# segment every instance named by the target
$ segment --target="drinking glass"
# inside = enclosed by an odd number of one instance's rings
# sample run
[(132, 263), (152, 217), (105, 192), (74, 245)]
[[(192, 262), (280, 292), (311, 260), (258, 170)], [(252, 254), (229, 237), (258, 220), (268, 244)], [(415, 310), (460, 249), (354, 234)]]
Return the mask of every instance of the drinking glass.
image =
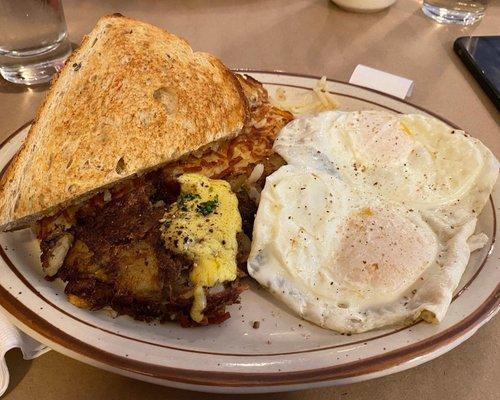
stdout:
[(7, 81), (29, 85), (47, 82), (60, 69), (71, 52), (71, 47), (68, 37), (66, 23), (64, 16), (61, 0), (0, 0), (0, 73)]
[(425, 0), (423, 2), (422, 10), (424, 14), (440, 23), (454, 23), (464, 25), (470, 25), (477, 22), (483, 18), (488, 0)]

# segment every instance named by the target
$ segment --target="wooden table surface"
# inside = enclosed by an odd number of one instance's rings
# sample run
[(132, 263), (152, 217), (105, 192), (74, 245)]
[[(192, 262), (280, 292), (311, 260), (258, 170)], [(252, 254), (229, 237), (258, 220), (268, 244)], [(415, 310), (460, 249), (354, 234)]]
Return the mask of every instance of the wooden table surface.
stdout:
[[(356, 64), (363, 64), (412, 79), (416, 84), (410, 101), (435, 112), (452, 121), (482, 140), (499, 158), (500, 154), (500, 114), (453, 52), (452, 45), (456, 37), (471, 35), (500, 35), (500, 0), (490, 0), (486, 15), (481, 23), (473, 27), (447, 26), (436, 24), (422, 15), (419, 0), (399, 0), (390, 10), (374, 14), (355, 14), (342, 11), (326, 0), (298, 0), (290, 1), (267, 0), (213, 1), (109, 0), (90, 1), (64, 0), (64, 4), (70, 39), (77, 44), (101, 15), (117, 12), (161, 26), (187, 39), (194, 48), (215, 54), (231, 67), (265, 70), (280, 70), (327, 76), (335, 79), (348, 80)], [(337, 387), (268, 395), (252, 395), (251, 398), (296, 399), (479, 399), (484, 400), (500, 398), (499, 332), (500, 321), (497, 317), (465, 343), (445, 355), (411, 370), (367, 382)], [(183, 399), (250, 398), (250, 396), (223, 396), (199, 394), (152, 385), (126, 378), (85, 365), (52, 351), (33, 361), (25, 361), (16, 349), (6, 356), (11, 375), (11, 384), (4, 399), (108, 399)], [(0, 80), (0, 140), (33, 117), (46, 91), (46, 87), (29, 88), (13, 85)]]

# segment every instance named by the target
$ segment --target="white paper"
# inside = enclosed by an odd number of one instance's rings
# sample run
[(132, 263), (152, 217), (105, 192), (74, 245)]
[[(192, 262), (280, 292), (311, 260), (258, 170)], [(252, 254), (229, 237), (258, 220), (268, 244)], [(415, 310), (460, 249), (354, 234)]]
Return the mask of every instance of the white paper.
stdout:
[(49, 348), (43, 345), (32, 338), (25, 334), (17, 328), (0, 312), (0, 397), (4, 394), (8, 387), (9, 383), (9, 374), (8, 367), (5, 360), (5, 354), (11, 349), (17, 347), (21, 349), (24, 359), (28, 360), (35, 358), (49, 350)]
[(395, 96), (402, 99), (411, 96), (413, 88), (413, 81), (396, 75), (365, 66), (360, 64), (355, 69), (348, 83), (350, 83), (376, 90), (388, 94)]

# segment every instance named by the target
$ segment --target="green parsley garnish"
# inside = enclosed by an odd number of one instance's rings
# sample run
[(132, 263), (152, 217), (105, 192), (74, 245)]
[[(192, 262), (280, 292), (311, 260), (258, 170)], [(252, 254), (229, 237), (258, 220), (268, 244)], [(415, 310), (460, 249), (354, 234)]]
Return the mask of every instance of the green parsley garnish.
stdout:
[(182, 193), (178, 196), (177, 201), (177, 203), (179, 207), (182, 211), (187, 211), (187, 208), (186, 203), (190, 201), (194, 200), (201, 197), (197, 194), (189, 193)]
[(211, 200), (200, 203), (196, 206), (196, 211), (204, 216), (206, 216), (210, 214), (215, 210), (218, 205), (219, 201), (217, 196), (216, 198)]

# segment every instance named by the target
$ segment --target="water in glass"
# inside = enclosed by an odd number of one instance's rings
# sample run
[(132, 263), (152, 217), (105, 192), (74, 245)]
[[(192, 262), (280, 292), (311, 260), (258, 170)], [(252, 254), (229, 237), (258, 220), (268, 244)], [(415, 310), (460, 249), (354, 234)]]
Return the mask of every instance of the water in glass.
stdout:
[(462, 0), (458, 1), (454, 0), (424, 0), (422, 8), (423, 11), (426, 15), (440, 23), (455, 23), (465, 25), (471, 25), (481, 20), (485, 12), (487, 0)]
[(54, 73), (58, 71), (71, 52), (71, 47), (68, 36), (61, 0), (0, 0), (0, 74), (8, 81), (30, 85), (49, 81)]

